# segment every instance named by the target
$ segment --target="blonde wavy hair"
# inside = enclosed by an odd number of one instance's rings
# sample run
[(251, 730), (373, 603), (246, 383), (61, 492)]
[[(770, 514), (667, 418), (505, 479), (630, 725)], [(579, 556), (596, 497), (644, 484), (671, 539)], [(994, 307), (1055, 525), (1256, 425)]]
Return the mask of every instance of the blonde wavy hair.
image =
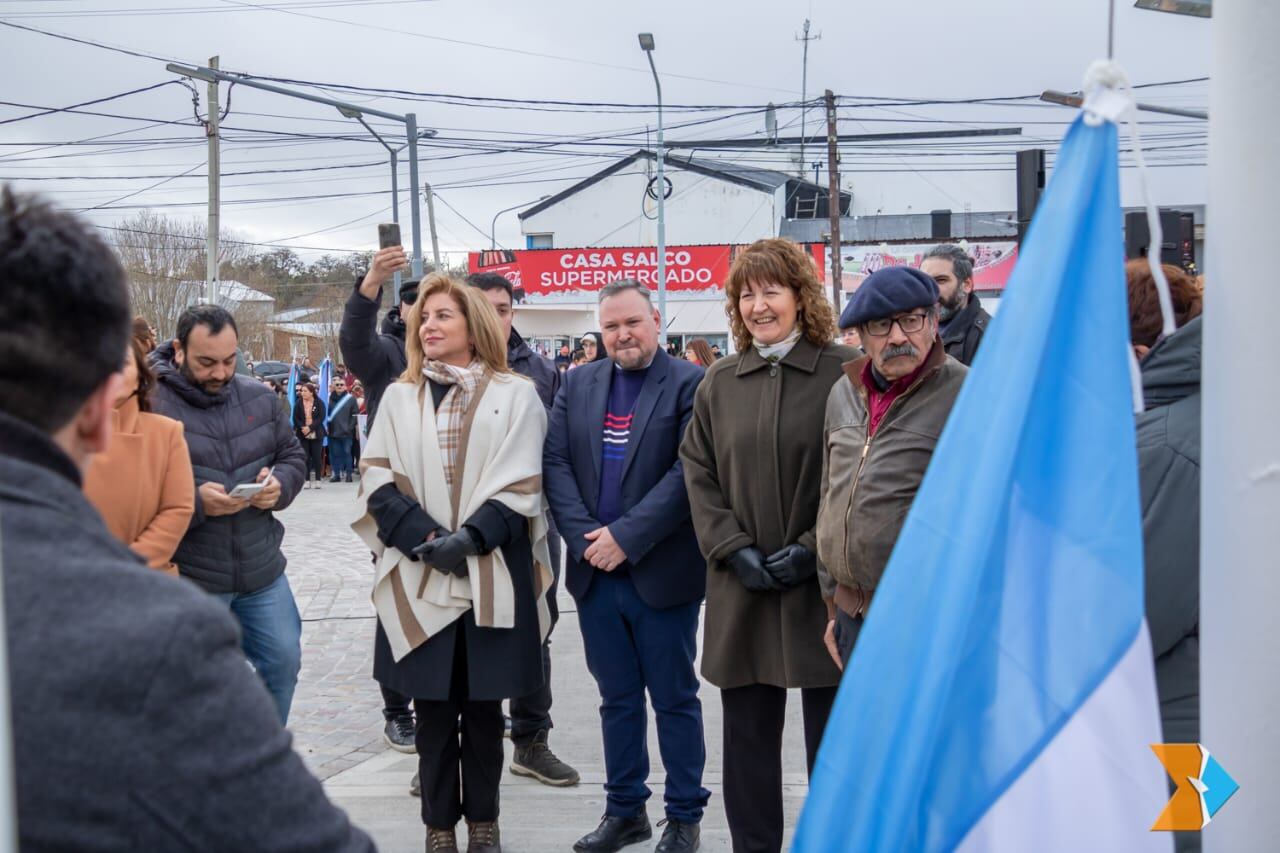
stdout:
[(798, 243), (782, 238), (765, 238), (757, 241), (742, 251), (734, 261), (725, 284), (727, 299), (726, 312), (737, 351), (746, 352), (753, 346), (753, 340), (740, 313), (739, 302), (743, 290), (751, 283), (759, 285), (774, 282), (791, 288), (798, 303), (797, 323), (804, 337), (818, 347), (824, 347), (835, 338), (837, 331), (834, 310), (825, 295), (812, 258)]
[(479, 360), (493, 373), (503, 375), (513, 374), (507, 363), (507, 349), (497, 314), (479, 289), (468, 286), (441, 273), (434, 273), (421, 282), (417, 299), (405, 318), (407, 368), (398, 380), (421, 385), (427, 380), (422, 370), (426, 360), (419, 334), (423, 309), (427, 300), (435, 294), (447, 293), (464, 317), (475, 358)]

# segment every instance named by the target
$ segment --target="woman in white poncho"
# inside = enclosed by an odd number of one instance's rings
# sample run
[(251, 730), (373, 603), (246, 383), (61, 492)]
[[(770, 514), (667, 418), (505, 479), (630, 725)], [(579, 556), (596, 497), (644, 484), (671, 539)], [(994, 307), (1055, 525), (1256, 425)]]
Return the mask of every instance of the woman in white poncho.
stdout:
[(361, 462), (362, 479), (354, 528), (375, 552), (377, 563), (373, 600), (379, 616), (373, 674), (382, 684), (414, 698), (423, 813), (429, 851), (455, 851), (454, 825), (466, 818), (470, 851), (498, 851), (498, 791), (504, 763), (501, 699), (529, 695), (544, 682), (540, 644), (548, 622), (544, 594), (550, 583), (540, 464), (547, 417), (532, 383), (507, 369), (505, 344), (496, 314), (480, 292), (439, 274), (423, 281), (417, 301), (406, 318), (406, 373), (387, 389)]

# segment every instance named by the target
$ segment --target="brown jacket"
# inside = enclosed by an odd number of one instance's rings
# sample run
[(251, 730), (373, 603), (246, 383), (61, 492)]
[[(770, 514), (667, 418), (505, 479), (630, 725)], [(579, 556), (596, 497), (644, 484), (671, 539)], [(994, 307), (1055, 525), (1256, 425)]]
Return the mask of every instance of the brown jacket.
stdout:
[(967, 373), (967, 367), (945, 353), (943, 345), (935, 343), (916, 382), (891, 404), (872, 438), (868, 438), (867, 390), (860, 377), (869, 357), (865, 356), (844, 366), (846, 377), (831, 389), (826, 408), (822, 503), (817, 524), (819, 571), (824, 596), (850, 612), (866, 600), (878, 585), (929, 463), (938, 440)]
[(771, 367), (754, 349), (724, 358), (711, 366), (698, 391), (681, 451), (694, 525), (708, 568), (702, 673), (721, 689), (758, 684), (786, 687), (816, 687), (837, 685), (840, 675), (823, 645), (826, 611), (816, 579), (784, 592), (756, 593), (747, 590), (723, 561), (732, 552), (753, 544), (768, 555), (796, 542), (816, 551), (815, 529), (821, 488), (822, 426), (828, 391), (841, 376), (841, 363), (855, 356), (855, 350), (834, 343), (820, 348), (802, 338), (779, 364)]
[(132, 398), (112, 413), (112, 434), (108, 451), (93, 458), (85, 477), (84, 493), (102, 516), (110, 532), (144, 559), (151, 567), (177, 576), (177, 568), (171, 561), (176, 548), (186, 533), (194, 510), (194, 477), (181, 423), (161, 415), (139, 412), (136, 399)]

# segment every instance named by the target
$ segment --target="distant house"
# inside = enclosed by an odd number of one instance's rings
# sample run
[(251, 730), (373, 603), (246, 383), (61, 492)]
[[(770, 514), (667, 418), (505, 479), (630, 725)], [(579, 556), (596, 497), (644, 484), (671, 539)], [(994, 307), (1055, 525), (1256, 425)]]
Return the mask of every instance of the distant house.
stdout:
[[(827, 219), (829, 188), (785, 172), (738, 164), (726, 159), (697, 158), (669, 152), (664, 158), (666, 238), (668, 245), (739, 244), (778, 235), (784, 219)], [(650, 180), (656, 177), (656, 154), (642, 149), (518, 214), (528, 249), (656, 245), (657, 190)], [(840, 193), (840, 209), (846, 212), (851, 202), (850, 193)]]

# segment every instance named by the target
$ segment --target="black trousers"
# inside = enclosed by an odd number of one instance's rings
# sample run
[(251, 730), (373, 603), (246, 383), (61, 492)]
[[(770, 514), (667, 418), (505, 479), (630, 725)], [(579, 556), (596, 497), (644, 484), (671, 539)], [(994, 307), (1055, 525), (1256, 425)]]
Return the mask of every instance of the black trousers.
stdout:
[(324, 447), (321, 439), (301, 439), (301, 443), (306, 454), (306, 469), (308, 478), (311, 472), (315, 472), (317, 479), (323, 478), (323, 461)]
[(422, 816), (425, 826), (441, 829), (454, 827), (463, 817), (472, 822), (497, 821), (499, 809), (499, 787), (504, 765), (504, 722), (500, 701), (468, 701), (465, 631), (459, 629), (456, 633), (450, 698), (444, 701), (413, 699), (417, 720), (415, 741), (419, 760)]
[[(758, 684), (722, 690), (723, 722), (723, 795), (734, 853), (779, 853), (783, 841), (782, 762), (781, 753), (788, 690), (779, 687)], [(811, 772), (838, 687), (801, 688), (807, 770)]]
[(560, 538), (553, 526), (548, 535), (548, 544), (552, 563), (553, 583), (546, 597), (550, 615), (550, 628), (542, 646), (542, 656), (545, 681), (542, 687), (530, 695), (511, 699), (509, 707), (512, 724), (512, 740), (517, 747), (527, 748), (539, 734), (552, 728), (553, 724), (550, 712), (552, 705), (550, 640), (559, 616), (557, 597), (560, 574)]

